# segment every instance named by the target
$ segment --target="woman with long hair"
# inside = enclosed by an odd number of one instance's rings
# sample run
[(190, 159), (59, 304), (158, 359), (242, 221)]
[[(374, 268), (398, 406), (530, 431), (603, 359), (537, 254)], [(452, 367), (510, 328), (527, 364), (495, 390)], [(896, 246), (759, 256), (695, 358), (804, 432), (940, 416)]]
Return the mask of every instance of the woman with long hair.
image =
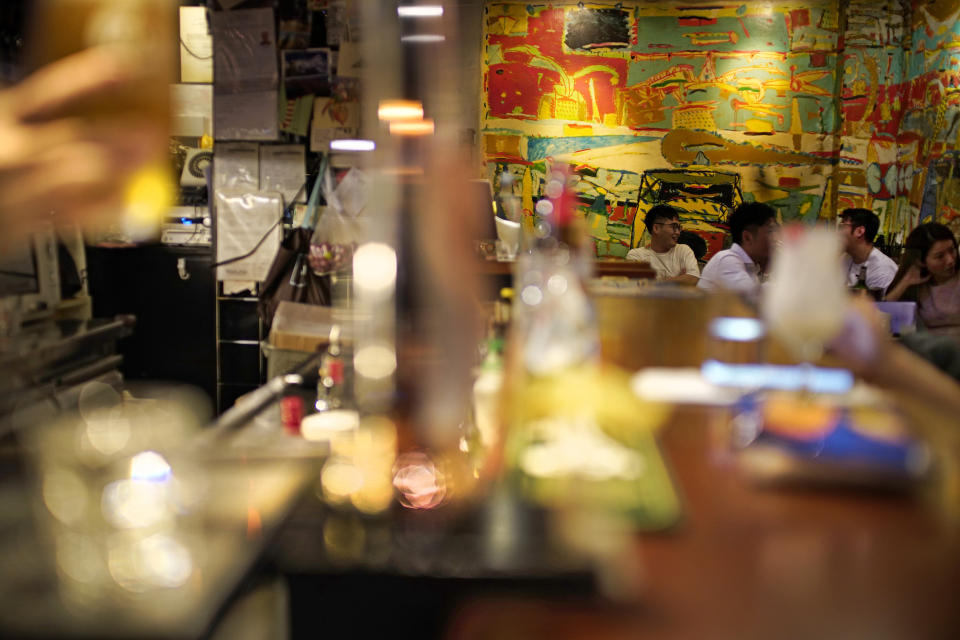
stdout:
[(960, 338), (960, 278), (958, 274), (958, 243), (950, 228), (938, 223), (926, 223), (918, 226), (907, 237), (899, 269), (887, 292), (885, 300), (892, 301), (900, 300), (917, 302), (919, 317), (926, 329), (933, 333), (950, 335)]

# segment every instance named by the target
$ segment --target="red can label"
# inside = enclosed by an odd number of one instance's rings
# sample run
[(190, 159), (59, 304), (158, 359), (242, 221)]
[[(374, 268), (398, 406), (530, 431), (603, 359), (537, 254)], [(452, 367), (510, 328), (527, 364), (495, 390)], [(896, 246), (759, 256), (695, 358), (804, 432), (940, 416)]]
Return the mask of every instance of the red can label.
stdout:
[(280, 403), (281, 421), (285, 429), (288, 433), (300, 435), (300, 427), (303, 416), (304, 403), (302, 397), (293, 395), (282, 398)]

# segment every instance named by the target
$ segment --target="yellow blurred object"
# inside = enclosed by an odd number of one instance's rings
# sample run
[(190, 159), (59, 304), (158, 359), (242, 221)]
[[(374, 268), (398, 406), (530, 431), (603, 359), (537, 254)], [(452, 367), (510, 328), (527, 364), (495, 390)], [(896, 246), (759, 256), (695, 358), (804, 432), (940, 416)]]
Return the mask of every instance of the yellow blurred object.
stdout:
[(205, 134), (200, 138), (199, 148), (207, 150), (213, 149), (214, 143), (213, 136)]
[(167, 167), (162, 164), (152, 164), (133, 174), (126, 188), (125, 197), (126, 214), (132, 223), (138, 226), (159, 224), (162, 217), (174, 205), (176, 189)]
[(671, 411), (670, 405), (646, 401), (633, 394), (630, 387), (630, 375), (624, 370), (610, 366), (586, 365), (565, 370), (554, 376), (533, 377), (525, 384), (522, 396), (515, 399), (514, 415), (518, 421), (527, 422), (550, 416), (565, 416), (590, 415), (606, 434), (628, 445), (638, 434), (646, 435), (663, 425)]
[(671, 411), (670, 405), (644, 401), (631, 392), (628, 374), (621, 369), (585, 364), (552, 376), (531, 377), (508, 394), (510, 406), (506, 450), (506, 461), (526, 498), (545, 506), (562, 510), (583, 509), (614, 519), (625, 519), (631, 528), (646, 530), (664, 529), (675, 523), (680, 515), (680, 505), (655, 440), (655, 433), (666, 421)]
[[(169, 131), (170, 105), (170, 83), (174, 80), (177, 3), (167, 0), (38, 0), (33, 3), (28, 45), (24, 53), (24, 65), (31, 70), (37, 70), (68, 56), (88, 49), (99, 48), (109, 51), (121, 69), (124, 80), (109, 92), (76, 103), (71, 114), (89, 125), (127, 123), (119, 126), (154, 127), (161, 131)], [(119, 213), (128, 230), (136, 234), (159, 229), (161, 218), (175, 202), (176, 187), (167, 162), (166, 142), (159, 138), (156, 146), (137, 154), (148, 163), (133, 172), (122, 185), (123, 206)]]

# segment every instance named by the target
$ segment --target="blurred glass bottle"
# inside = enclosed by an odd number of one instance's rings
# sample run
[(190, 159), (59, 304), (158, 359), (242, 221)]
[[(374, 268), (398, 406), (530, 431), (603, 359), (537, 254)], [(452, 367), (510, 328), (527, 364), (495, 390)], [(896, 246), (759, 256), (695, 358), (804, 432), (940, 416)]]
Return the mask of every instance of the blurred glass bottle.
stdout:
[[(170, 109), (170, 84), (175, 79), (176, 13), (179, 3), (172, 0), (36, 0), (33, 4), (25, 61), (28, 70), (33, 71), (69, 55), (97, 46), (116, 46), (116, 55), (136, 71), (125, 87), (112, 90), (109, 98), (92, 99), (76, 106), (76, 116), (88, 123), (112, 126), (136, 126), (147, 123), (163, 131), (169, 131)], [(173, 204), (176, 191), (166, 148), (164, 143), (151, 154), (151, 159), (129, 177), (124, 189), (122, 221), (126, 231), (136, 236), (158, 232), (161, 217)]]
[(518, 258), (515, 280), (518, 298), (515, 308), (515, 329), (522, 342), (524, 370), (537, 375), (554, 373), (575, 365), (597, 361), (599, 354), (599, 340), (593, 308), (586, 291), (587, 279), (592, 275), (594, 258), (582, 219), (575, 210), (575, 194), (567, 187), (568, 172), (552, 171), (545, 187), (547, 198), (538, 202), (534, 236), (529, 253)]
[(500, 292), (500, 298), (494, 303), (493, 316), (490, 320), (484, 347), (483, 358), (479, 372), (473, 386), (473, 418), (482, 446), (487, 449), (495, 446), (499, 441), (500, 401), (504, 371), (504, 360), (507, 332), (509, 328), (513, 289), (504, 287)]
[(340, 325), (334, 324), (331, 328), (328, 347), (322, 358), (319, 371), (317, 386), (316, 410), (321, 411), (344, 408), (349, 394), (346, 389), (345, 376), (345, 369), (340, 340)]
[(860, 267), (856, 283), (850, 287), (852, 293), (873, 299), (874, 300), (880, 300), (884, 291), (870, 288), (867, 282), (867, 265), (863, 263)]
[[(515, 278), (516, 298), (514, 304), (503, 393), (505, 429), (505, 462), (534, 484), (540, 479), (537, 471), (524, 468), (525, 451), (531, 443), (560, 440), (594, 422), (589, 397), (572, 397), (585, 392), (586, 385), (569, 384), (571, 376), (592, 376), (599, 361), (599, 338), (593, 306), (587, 295), (585, 281), (592, 269), (592, 257), (588, 252), (584, 229), (578, 222), (574, 196), (567, 184), (569, 177), (565, 171), (552, 171), (545, 186), (546, 197), (538, 203), (534, 237), (529, 253), (519, 256)], [(565, 400), (558, 405), (551, 401), (562, 387)], [(573, 476), (575, 469), (556, 470), (560, 476)], [(539, 426), (547, 423), (550, 434), (545, 434)]]

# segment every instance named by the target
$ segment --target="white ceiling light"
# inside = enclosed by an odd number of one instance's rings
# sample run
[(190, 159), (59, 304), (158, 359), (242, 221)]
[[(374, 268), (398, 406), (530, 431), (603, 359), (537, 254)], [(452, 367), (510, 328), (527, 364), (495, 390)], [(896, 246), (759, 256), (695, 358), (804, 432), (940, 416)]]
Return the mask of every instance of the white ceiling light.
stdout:
[(354, 139), (339, 139), (337, 140), (332, 140), (329, 145), (331, 150), (340, 151), (370, 151), (374, 150), (376, 146), (374, 141), (370, 140)]
[(413, 6), (399, 6), (397, 9), (398, 16), (405, 18), (416, 18), (439, 17), (443, 15), (443, 7), (439, 5), (417, 5)]
[(400, 37), (402, 42), (413, 43), (428, 43), (441, 42), (445, 41), (445, 36), (437, 34), (419, 34), (415, 35), (409, 35)]

